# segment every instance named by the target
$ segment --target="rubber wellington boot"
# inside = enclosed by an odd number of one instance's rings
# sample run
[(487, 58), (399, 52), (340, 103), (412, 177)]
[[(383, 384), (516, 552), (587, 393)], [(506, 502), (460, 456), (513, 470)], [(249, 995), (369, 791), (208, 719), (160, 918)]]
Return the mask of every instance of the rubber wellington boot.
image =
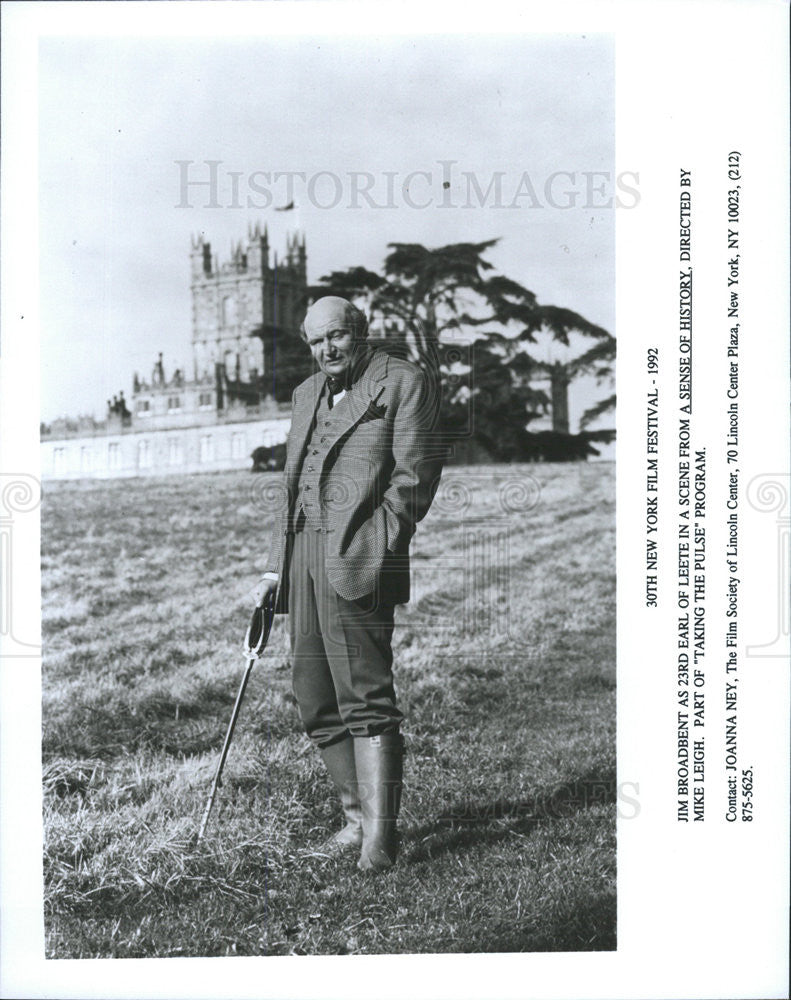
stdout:
[(325, 850), (335, 853), (351, 847), (360, 847), (363, 838), (362, 825), (362, 812), (357, 790), (357, 780), (353, 742), (350, 737), (339, 742), (320, 748), (320, 752), (328, 772), (339, 792), (346, 823), (343, 829), (332, 836), (324, 845)]
[(397, 820), (400, 806), (403, 765), (403, 737), (397, 732), (388, 732), (370, 737), (355, 737), (354, 748), (359, 800), (362, 808), (362, 820), (363, 834), (361, 856), (357, 867), (363, 870), (381, 871), (390, 867), (395, 863), (398, 847)]

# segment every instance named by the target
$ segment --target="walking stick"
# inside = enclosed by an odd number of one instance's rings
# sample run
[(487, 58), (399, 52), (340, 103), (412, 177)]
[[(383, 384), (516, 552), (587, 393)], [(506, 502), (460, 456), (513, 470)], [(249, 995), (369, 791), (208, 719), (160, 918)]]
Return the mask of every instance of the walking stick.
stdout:
[(247, 663), (238, 692), (214, 778), (201, 820), (196, 843), (200, 842), (204, 834), (218, 789), (221, 785), (221, 777), (240, 710), (241, 705), (253, 666), (266, 647), (274, 618), (275, 596), (270, 594), (263, 606), (255, 609), (245, 637), (245, 652)]

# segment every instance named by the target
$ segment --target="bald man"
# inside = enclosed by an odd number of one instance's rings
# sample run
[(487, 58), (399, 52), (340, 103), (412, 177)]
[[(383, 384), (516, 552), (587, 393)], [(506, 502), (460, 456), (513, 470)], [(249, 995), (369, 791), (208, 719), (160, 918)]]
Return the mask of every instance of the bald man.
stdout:
[(438, 407), (438, 387), (418, 366), (369, 347), (366, 317), (346, 299), (330, 295), (315, 302), (308, 311), (301, 331), (320, 370), (295, 389), (285, 469), (286, 500), (273, 531), (266, 572), (254, 594), (259, 605), (276, 589), (278, 612), (289, 612), (293, 667), (293, 687), (306, 733), (317, 747), (340, 796), (346, 823), (326, 846), (331, 851), (360, 848), (359, 868), (379, 872), (395, 863), (398, 844), (396, 825), (401, 795), (403, 744), (393, 682), (391, 645), (395, 605), (409, 600), (409, 545), (417, 524), (428, 510), (438, 485), (443, 456), (433, 433)]

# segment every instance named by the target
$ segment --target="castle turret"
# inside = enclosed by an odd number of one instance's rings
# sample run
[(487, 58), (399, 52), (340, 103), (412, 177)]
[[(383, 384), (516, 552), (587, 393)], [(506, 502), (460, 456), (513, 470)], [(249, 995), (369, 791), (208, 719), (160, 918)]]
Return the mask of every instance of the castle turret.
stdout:
[(247, 259), (248, 270), (253, 274), (262, 274), (269, 268), (269, 256), (268, 233), (265, 226), (262, 234), (260, 224), (256, 223), (254, 227), (248, 228)]
[(199, 233), (191, 239), (191, 250), (190, 254), (191, 270), (192, 279), (194, 280), (211, 273), (211, 244), (203, 241), (203, 234)]
[(297, 264), (299, 276), (303, 283), (306, 283), (306, 250), (304, 232), (297, 249)]

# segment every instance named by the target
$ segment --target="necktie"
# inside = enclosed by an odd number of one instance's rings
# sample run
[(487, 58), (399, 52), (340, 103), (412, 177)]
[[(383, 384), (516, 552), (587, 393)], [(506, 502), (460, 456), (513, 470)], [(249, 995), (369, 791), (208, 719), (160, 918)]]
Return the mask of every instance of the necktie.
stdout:
[(341, 376), (337, 377), (328, 375), (326, 380), (328, 389), (328, 405), (332, 408), (332, 395), (336, 395), (343, 390), (349, 390), (359, 378), (369, 361), (372, 351), (368, 344), (362, 344), (351, 364)]

